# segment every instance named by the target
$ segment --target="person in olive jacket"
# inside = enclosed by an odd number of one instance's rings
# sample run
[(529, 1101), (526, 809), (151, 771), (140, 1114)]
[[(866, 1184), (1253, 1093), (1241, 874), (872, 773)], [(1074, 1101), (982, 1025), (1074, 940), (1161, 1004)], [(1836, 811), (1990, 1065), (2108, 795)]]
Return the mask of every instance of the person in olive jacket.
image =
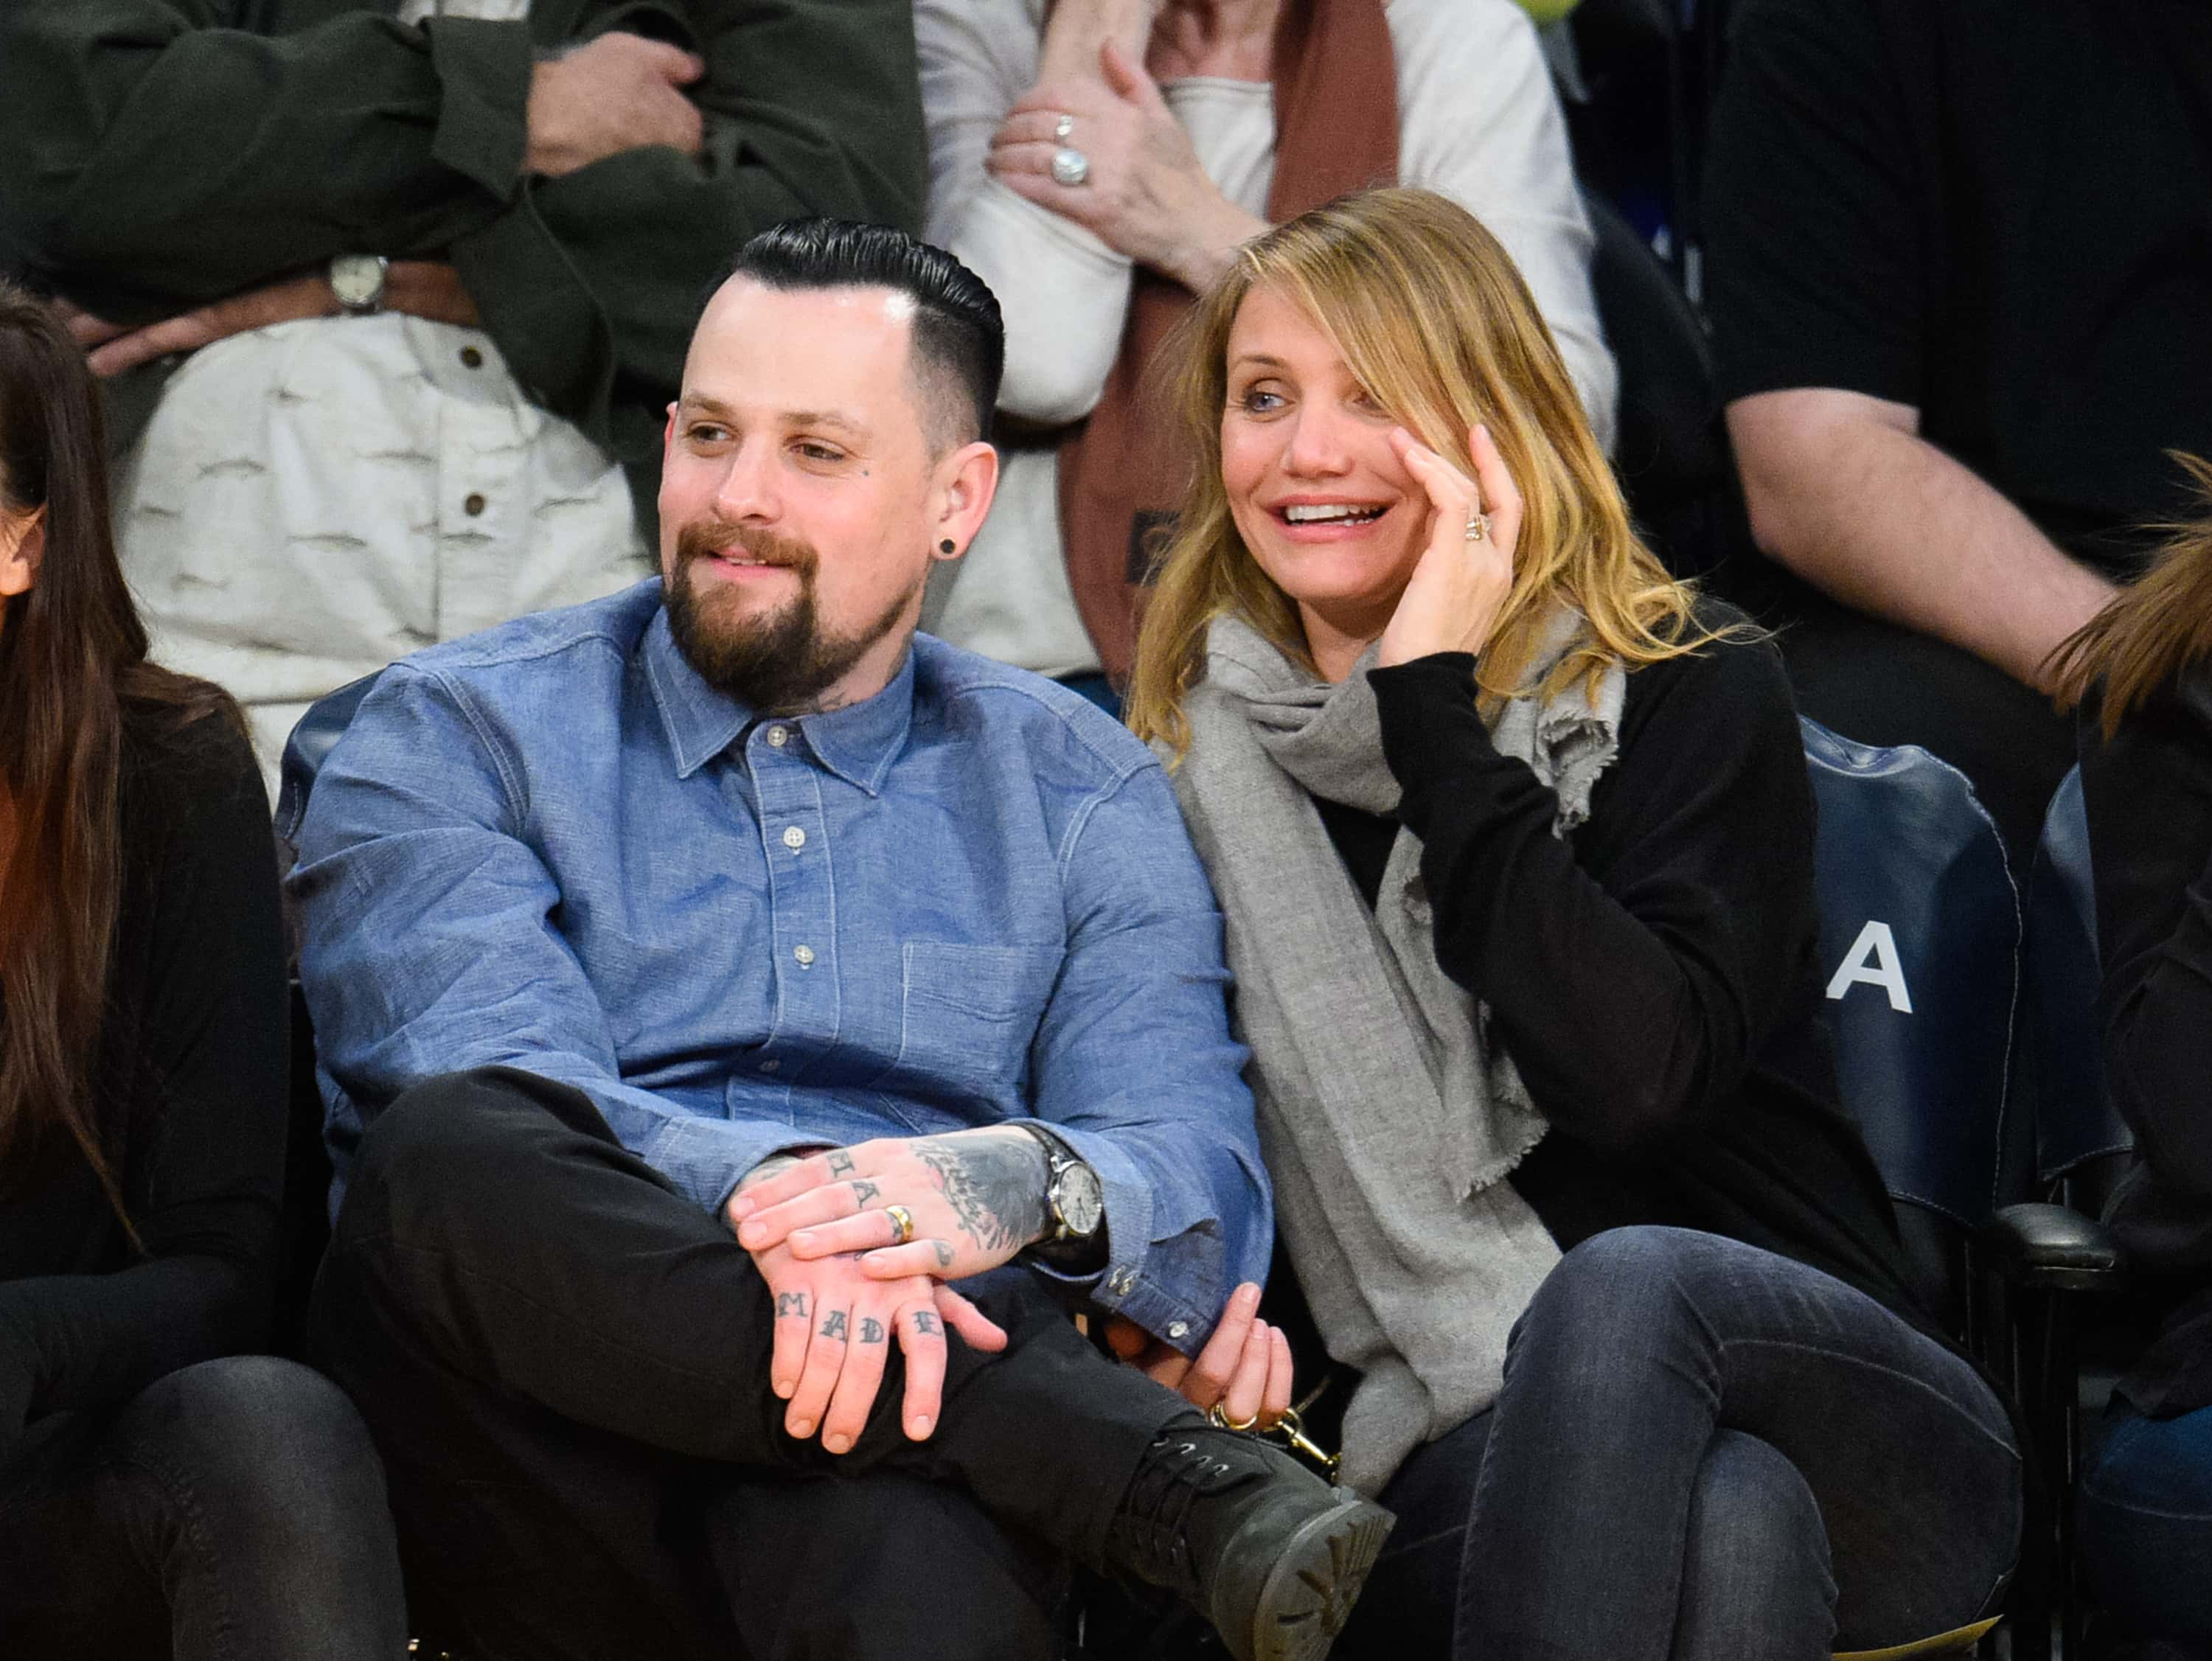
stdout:
[(917, 227), (923, 207), (926, 156), (908, 0), (11, 0), (0, 15), (0, 266), (58, 300), (110, 387), (116, 439), (118, 532), (126, 567), (166, 661), (229, 687), (246, 706), (265, 767), (308, 702), (410, 651), (540, 608), (599, 597), (646, 575), (659, 432), (700, 295), (746, 237), (782, 219), (818, 213)]

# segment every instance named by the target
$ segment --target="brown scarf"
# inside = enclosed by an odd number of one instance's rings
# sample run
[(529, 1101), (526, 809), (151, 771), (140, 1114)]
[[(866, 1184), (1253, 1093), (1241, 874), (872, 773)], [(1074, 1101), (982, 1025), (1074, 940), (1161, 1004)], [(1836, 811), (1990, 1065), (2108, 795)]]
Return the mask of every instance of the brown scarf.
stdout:
[[(1170, 436), (1173, 422), (1146, 396), (1146, 375), (1164, 339), (1194, 301), (1182, 285), (1140, 267), (1135, 273), (1122, 344), (1096, 409), (1060, 446), (1058, 472), (1062, 533), (1073, 597), (1105, 670), (1118, 687), (1127, 680), (1149, 570), (1158, 552), (1156, 533), (1171, 524), (1183, 474)], [(1275, 165), (1266, 210), (1269, 223), (1279, 224), (1342, 193), (1395, 180), (1399, 159), (1395, 63), (1382, 0), (1284, 0), (1273, 49), (1272, 82), (1277, 134)]]

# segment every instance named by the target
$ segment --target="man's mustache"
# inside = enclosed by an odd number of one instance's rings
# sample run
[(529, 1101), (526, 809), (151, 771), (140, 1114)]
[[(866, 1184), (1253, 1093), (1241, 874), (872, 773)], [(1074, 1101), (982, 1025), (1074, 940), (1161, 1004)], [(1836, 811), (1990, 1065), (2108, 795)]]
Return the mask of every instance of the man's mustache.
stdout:
[(818, 555), (810, 543), (769, 531), (717, 522), (698, 522), (680, 528), (676, 543), (679, 567), (702, 558), (714, 556), (726, 549), (741, 548), (747, 558), (770, 565), (794, 568), (803, 576), (811, 576), (818, 562)]

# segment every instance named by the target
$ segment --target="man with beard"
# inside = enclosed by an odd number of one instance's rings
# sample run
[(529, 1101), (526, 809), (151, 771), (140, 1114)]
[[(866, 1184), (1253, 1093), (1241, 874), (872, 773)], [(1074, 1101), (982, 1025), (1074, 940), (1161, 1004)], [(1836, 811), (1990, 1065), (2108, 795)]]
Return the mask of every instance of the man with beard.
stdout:
[(1055, 1594), (1070, 1561), (1176, 1590), (1209, 1615), (1237, 1657), (1319, 1655), (1347, 1609), (1389, 1519), (1263, 1444), (1206, 1426), (1178, 1395), (1088, 1346), (1066, 1314), (1083, 1306), (1194, 1355), (1233, 1286), (1265, 1270), (1271, 1203), (1224, 1007), (1219, 919), (1158, 764), (1133, 737), (1066, 689), (915, 634), (927, 571), (966, 548), (990, 507), (998, 459), (983, 436), (1004, 349), (996, 301), (958, 263), (894, 231), (811, 220), (755, 237), (700, 320), (665, 433), (660, 582), (428, 651), (387, 671), (321, 771), (301, 834), (301, 973), (316, 1022), (343, 1199), (313, 1318), (325, 1362), (359, 1403), (384, 1452), (417, 1611), (480, 1657), (1050, 1657)]

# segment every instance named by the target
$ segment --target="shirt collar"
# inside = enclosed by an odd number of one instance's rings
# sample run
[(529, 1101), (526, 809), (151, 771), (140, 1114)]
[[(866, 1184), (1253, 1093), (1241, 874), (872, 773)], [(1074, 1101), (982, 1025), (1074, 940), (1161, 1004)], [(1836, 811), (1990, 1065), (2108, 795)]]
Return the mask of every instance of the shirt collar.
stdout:
[[(712, 687), (695, 670), (675, 641), (665, 605), (654, 615), (643, 642), (642, 660), (680, 779), (686, 779), (726, 751), (758, 717), (749, 706)], [(853, 705), (787, 720), (785, 724), (798, 728), (822, 766), (872, 796), (879, 794), (883, 778), (902, 749), (912, 722), (915, 656), (910, 645), (896, 672), (881, 693)]]

